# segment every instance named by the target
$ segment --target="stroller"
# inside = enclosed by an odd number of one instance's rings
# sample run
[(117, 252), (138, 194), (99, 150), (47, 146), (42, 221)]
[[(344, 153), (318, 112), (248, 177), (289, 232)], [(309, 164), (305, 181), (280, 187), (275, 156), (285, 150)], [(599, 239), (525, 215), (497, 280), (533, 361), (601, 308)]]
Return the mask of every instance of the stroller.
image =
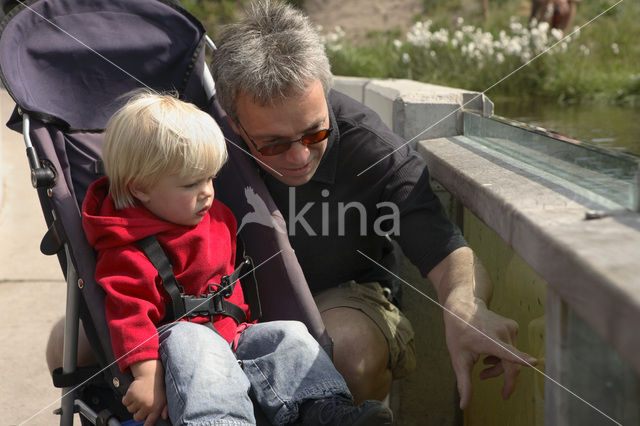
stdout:
[[(272, 227), (254, 222), (243, 223), (239, 237), (245, 242), (245, 253), (253, 259), (260, 299), (253, 301), (255, 313), (261, 311), (263, 320), (294, 319), (304, 322), (313, 336), (330, 352), (331, 341), (327, 334), (286, 234), (276, 231), (287, 227), (244, 148), (244, 144), (233, 132), (215, 99), (214, 84), (205, 63), (205, 49), (215, 49), (201, 24), (174, 0), (38, 0), (20, 4), (8, 11), (0, 23), (0, 78), (17, 105), (7, 125), (23, 134), (33, 185), (37, 192), (48, 229), (41, 242), (41, 251), (47, 255), (57, 255), (67, 286), (63, 365), (53, 376), (54, 385), (62, 388), (61, 407), (56, 410), (62, 425), (72, 425), (74, 413), (79, 413), (82, 424), (115, 425), (132, 423), (131, 416), (120, 402), (133, 377), (122, 373), (115, 362), (104, 310), (104, 294), (94, 280), (95, 255), (85, 238), (81, 224), (80, 207), (89, 185), (101, 175), (100, 161), (103, 130), (108, 119), (124, 102), (122, 95), (142, 86), (161, 92), (171, 91), (209, 113), (218, 121), (228, 141), (229, 160), (216, 181), (216, 196), (233, 211), (238, 221), (253, 211), (248, 194), (257, 195), (265, 204), (271, 216)], [(78, 368), (76, 357), (80, 319), (99, 365), (89, 368)]]

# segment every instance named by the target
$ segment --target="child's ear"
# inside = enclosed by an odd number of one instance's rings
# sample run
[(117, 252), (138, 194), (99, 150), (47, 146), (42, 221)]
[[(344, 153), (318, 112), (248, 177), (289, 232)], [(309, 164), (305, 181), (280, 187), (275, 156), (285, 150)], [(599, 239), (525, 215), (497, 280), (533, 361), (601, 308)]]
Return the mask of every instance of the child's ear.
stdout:
[(149, 195), (144, 188), (142, 188), (139, 184), (135, 184), (131, 181), (128, 185), (128, 188), (131, 194), (142, 203), (148, 202), (150, 200), (150, 196)]

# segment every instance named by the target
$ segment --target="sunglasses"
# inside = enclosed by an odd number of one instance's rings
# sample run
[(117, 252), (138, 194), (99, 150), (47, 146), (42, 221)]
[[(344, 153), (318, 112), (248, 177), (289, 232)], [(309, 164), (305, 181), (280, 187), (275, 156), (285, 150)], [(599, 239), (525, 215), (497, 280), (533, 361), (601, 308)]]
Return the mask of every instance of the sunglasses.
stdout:
[(304, 135), (298, 139), (290, 141), (278, 141), (259, 148), (255, 142), (247, 132), (240, 122), (236, 120), (240, 127), (246, 135), (256, 150), (263, 156), (274, 156), (285, 152), (295, 143), (299, 142), (305, 146), (313, 145), (321, 142), (328, 138), (333, 129), (331, 128), (323, 129), (316, 132)]

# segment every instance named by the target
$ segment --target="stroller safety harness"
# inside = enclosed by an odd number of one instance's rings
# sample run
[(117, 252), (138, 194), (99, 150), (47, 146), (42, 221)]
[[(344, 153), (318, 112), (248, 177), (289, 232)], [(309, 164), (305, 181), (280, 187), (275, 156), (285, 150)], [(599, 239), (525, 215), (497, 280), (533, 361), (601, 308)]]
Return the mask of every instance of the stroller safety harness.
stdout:
[(248, 319), (243, 309), (227, 300), (231, 295), (239, 278), (250, 273), (253, 268), (251, 259), (245, 256), (242, 262), (232, 274), (223, 276), (219, 284), (212, 283), (208, 285), (210, 293), (197, 296), (183, 294), (184, 290), (175, 277), (171, 263), (154, 234), (138, 241), (141, 247), (157, 271), (163, 283), (165, 289), (171, 298), (171, 302), (168, 306), (163, 322), (170, 322), (184, 318), (188, 319), (199, 316), (208, 316), (212, 318), (216, 315), (228, 316), (234, 319), (237, 324), (246, 323)]

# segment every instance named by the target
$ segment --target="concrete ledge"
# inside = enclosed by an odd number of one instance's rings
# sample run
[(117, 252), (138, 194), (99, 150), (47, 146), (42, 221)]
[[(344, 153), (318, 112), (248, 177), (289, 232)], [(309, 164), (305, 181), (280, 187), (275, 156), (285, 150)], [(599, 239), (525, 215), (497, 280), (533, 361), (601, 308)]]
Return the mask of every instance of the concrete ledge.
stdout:
[(422, 83), (410, 80), (396, 79), (381, 80), (352, 77), (335, 77), (334, 87), (364, 104), (377, 112), (388, 127), (407, 140), (415, 147), (418, 140), (454, 136), (462, 134), (462, 110), (473, 111), (488, 117), (493, 114), (493, 105), (490, 100), (480, 93), (459, 89)]
[(612, 216), (594, 220), (585, 220), (585, 211), (602, 207), (583, 198), (569, 189), (539, 175), (525, 165), (511, 159), (507, 160), (489, 151), (479, 152), (464, 136), (421, 141), (418, 150), (426, 159), (433, 178), (492, 229), (523, 258), (588, 325), (620, 354), (636, 371), (640, 373), (640, 336), (637, 332), (637, 326), (640, 322), (640, 276), (638, 269), (637, 253), (640, 246), (640, 214), (620, 210)]
[(334, 89), (335, 89), (349, 96), (362, 103), (364, 102), (364, 89), (370, 80), (369, 78), (358, 77), (338, 76), (334, 77)]

